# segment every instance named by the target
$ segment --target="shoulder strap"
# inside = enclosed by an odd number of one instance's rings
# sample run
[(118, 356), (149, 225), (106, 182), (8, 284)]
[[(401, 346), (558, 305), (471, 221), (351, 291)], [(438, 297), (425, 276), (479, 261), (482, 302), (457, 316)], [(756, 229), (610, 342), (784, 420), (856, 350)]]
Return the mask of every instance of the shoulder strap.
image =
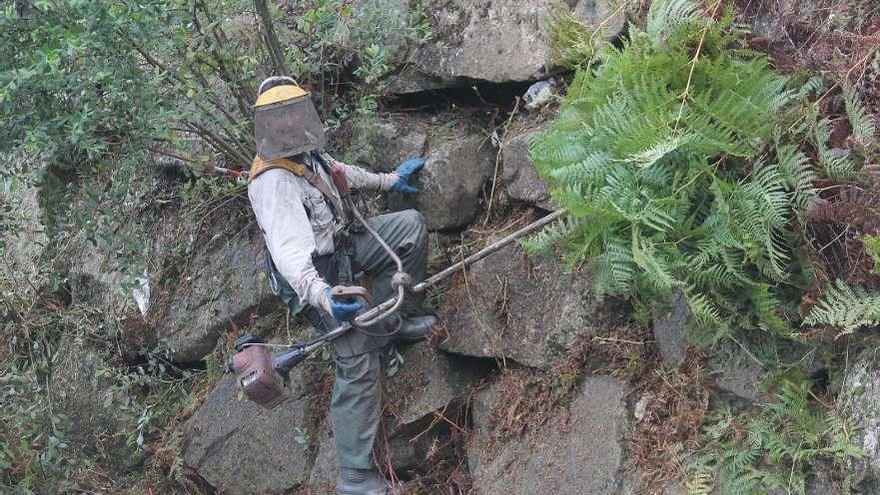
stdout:
[(346, 212), (340, 199), (335, 195), (327, 182), (318, 174), (309, 167), (291, 160), (280, 158), (265, 160), (257, 156), (253, 162), (248, 177), (249, 182), (253, 181), (257, 176), (269, 170), (281, 168), (306, 179), (309, 183), (320, 191), (325, 198), (326, 201), (330, 202), (343, 225), (347, 224), (348, 220)]
[(248, 182), (252, 181), (258, 176), (266, 171), (279, 168), (284, 169), (298, 176), (304, 176), (306, 168), (303, 164), (298, 163), (288, 159), (280, 158), (265, 160), (258, 156), (256, 156), (253, 161), (248, 176)]

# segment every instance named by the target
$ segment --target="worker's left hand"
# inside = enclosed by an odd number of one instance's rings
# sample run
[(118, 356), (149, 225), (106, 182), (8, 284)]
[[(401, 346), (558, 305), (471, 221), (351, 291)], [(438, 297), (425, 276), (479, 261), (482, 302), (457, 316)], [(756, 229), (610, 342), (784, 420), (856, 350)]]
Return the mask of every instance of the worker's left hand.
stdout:
[(399, 164), (396, 168), (395, 172), (399, 177), (395, 183), (391, 186), (390, 191), (405, 194), (411, 194), (418, 193), (419, 189), (409, 184), (410, 178), (425, 165), (425, 159), (422, 157), (413, 157)]

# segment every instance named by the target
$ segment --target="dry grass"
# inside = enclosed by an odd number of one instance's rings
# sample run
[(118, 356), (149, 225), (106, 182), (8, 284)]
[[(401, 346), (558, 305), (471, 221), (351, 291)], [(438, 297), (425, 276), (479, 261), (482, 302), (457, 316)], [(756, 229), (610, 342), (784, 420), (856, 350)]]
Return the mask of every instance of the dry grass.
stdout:
[(491, 453), (508, 440), (537, 430), (555, 414), (562, 413), (577, 393), (578, 385), (587, 374), (612, 375), (631, 383), (630, 402), (644, 408), (641, 419), (636, 422), (630, 442), (634, 461), (642, 478), (642, 493), (650, 493), (653, 487), (660, 487), (680, 475), (682, 454), (697, 449), (700, 424), (709, 408), (710, 388), (702, 372), (704, 357), (690, 349), (686, 358), (677, 369), (669, 370), (663, 366), (650, 329), (632, 324), (620, 326), (603, 334), (583, 337), (550, 369), (545, 371), (523, 368), (503, 370), (498, 380), (499, 394), (511, 400), (498, 402), (490, 415), (491, 442), (486, 449)]
[(660, 361), (655, 359), (635, 382), (631, 395), (637, 402), (636, 410), (643, 404), (643, 415), (635, 423), (630, 445), (634, 461), (641, 475), (643, 493), (648, 493), (681, 476), (683, 456), (698, 449), (700, 429), (703, 419), (709, 410), (710, 387), (703, 372), (704, 357), (691, 349), (675, 370), (664, 369)]
[(573, 398), (583, 377), (588, 373), (611, 375), (630, 381), (644, 372), (646, 363), (651, 363), (656, 352), (651, 340), (651, 331), (641, 326), (627, 324), (598, 335), (586, 335), (581, 337), (564, 356), (548, 370), (544, 371), (527, 368), (510, 368), (503, 370), (498, 380), (499, 392), (502, 396), (511, 397), (511, 401), (499, 401), (490, 417), (493, 440), (497, 442), (520, 436), (527, 432), (536, 430), (546, 422), (554, 412), (568, 405)]

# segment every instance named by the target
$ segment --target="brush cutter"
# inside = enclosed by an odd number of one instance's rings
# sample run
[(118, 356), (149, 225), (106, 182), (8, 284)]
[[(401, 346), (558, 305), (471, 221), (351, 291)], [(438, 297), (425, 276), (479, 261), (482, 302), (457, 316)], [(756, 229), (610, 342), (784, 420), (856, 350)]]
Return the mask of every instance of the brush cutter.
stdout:
[[(350, 331), (361, 331), (384, 320), (396, 312), (404, 301), (407, 291), (418, 294), (477, 261), (491, 255), (519, 238), (536, 231), (560, 218), (564, 212), (556, 211), (488, 246), (420, 283), (413, 285), (411, 276), (404, 271), (402, 262), (396, 253), (369, 224), (355, 206), (341, 167), (332, 166), (330, 170), (330, 175), (346, 206), (353, 216), (393, 260), (397, 268), (391, 283), (397, 292), (396, 296), (362, 312), (351, 321), (341, 323), (338, 327), (311, 340), (291, 345), (281, 345), (285, 348), (271, 356), (267, 348), (279, 345), (266, 343), (251, 333), (240, 337), (234, 343), (236, 354), (227, 361), (225, 368), (228, 373), (235, 373), (239, 384), (249, 399), (267, 408), (273, 408), (285, 400), (288, 394), (284, 384), (291, 370), (317, 350)], [(337, 286), (331, 289), (331, 298), (342, 300), (359, 299), (367, 308), (370, 304), (369, 295), (363, 287)]]

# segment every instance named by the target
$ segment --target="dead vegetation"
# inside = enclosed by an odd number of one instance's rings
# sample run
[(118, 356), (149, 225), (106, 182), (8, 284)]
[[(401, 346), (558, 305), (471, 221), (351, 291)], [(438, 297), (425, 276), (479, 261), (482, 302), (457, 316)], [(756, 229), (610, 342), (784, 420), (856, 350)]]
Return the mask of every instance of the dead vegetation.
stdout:
[(680, 476), (686, 456), (699, 448), (700, 429), (704, 418), (709, 411), (710, 386), (703, 372), (704, 356), (691, 349), (676, 369), (665, 369), (656, 358), (650, 367), (637, 378), (631, 393), (634, 404), (635, 425), (632, 433), (631, 446), (634, 461), (641, 478), (643, 493), (651, 493)]
[(508, 368), (502, 370), (497, 382), (500, 394), (512, 400), (499, 402), (491, 413), (489, 423), (494, 441), (499, 441), (519, 437), (527, 432), (537, 430), (558, 410), (567, 406), (574, 397), (583, 378), (587, 373), (611, 375), (626, 380), (631, 381), (646, 371), (646, 366), (655, 361), (656, 350), (653, 344), (650, 330), (634, 324), (625, 324), (602, 334), (581, 336), (568, 352), (548, 370), (538, 370), (530, 368)]
[(602, 334), (582, 337), (551, 369), (544, 371), (527, 368), (509, 368), (502, 371), (498, 379), (499, 394), (512, 400), (499, 402), (491, 412), (489, 423), (493, 444), (488, 447), (490, 451), (509, 439), (520, 437), (526, 433), (540, 429), (552, 415), (563, 412), (577, 392), (579, 384), (587, 374), (613, 376), (630, 382), (631, 390), (628, 399), (637, 418), (630, 440), (630, 448), (645, 494), (680, 476), (685, 453), (697, 449), (701, 424), (709, 409), (710, 386), (703, 372), (704, 356), (690, 349), (686, 358), (676, 369), (667, 369), (662, 363), (650, 329), (636, 324), (627, 324)]

